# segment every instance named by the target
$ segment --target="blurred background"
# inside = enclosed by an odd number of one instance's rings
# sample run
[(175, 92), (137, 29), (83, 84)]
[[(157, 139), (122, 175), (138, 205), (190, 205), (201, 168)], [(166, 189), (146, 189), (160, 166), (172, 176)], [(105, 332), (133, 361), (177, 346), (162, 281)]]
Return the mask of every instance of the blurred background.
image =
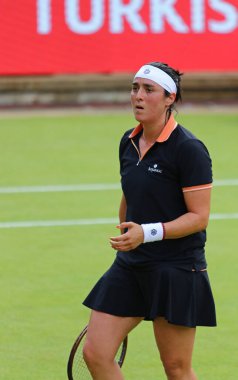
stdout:
[(51, 107), (97, 105), (123, 106), (128, 105), (128, 92), (133, 74), (142, 64), (152, 61), (163, 61), (185, 73), (183, 83), (185, 103), (198, 102), (210, 105), (217, 103), (233, 104), (238, 102), (238, 10), (237, 0), (195, 0), (187, 2), (182, 0), (172, 1), (146, 0), (22, 0), (18, 2), (0, 0), (0, 108), (13, 107)]

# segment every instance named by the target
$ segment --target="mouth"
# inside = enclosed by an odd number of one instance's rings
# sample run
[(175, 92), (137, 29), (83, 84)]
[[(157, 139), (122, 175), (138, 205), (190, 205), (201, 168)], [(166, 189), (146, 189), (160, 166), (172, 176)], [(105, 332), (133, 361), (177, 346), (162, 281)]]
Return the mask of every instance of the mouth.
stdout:
[(143, 110), (145, 108), (139, 105), (137, 105), (136, 104), (135, 109), (139, 110)]

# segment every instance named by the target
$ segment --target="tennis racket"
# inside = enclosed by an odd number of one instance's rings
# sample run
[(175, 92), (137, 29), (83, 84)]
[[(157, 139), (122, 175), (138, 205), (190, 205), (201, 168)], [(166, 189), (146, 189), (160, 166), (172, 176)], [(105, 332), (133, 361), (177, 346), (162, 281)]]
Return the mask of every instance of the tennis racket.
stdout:
[[(67, 369), (68, 379), (71, 380), (92, 380), (92, 377), (83, 358), (83, 353), (82, 351), (87, 332), (87, 325), (77, 338), (71, 350), (68, 361)], [(125, 357), (127, 349), (127, 344), (128, 338), (126, 337), (119, 348), (117, 353), (115, 359), (118, 363), (120, 367), (122, 367)]]

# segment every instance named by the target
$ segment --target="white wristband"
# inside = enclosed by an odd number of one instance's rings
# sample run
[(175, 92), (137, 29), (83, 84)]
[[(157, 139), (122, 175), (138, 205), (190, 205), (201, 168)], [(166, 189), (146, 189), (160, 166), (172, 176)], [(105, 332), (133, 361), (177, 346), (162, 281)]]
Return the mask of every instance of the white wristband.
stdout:
[(142, 242), (146, 243), (150, 242), (159, 241), (163, 240), (165, 233), (163, 224), (159, 222), (160, 223), (153, 223), (145, 224), (141, 224), (144, 234), (144, 241)]

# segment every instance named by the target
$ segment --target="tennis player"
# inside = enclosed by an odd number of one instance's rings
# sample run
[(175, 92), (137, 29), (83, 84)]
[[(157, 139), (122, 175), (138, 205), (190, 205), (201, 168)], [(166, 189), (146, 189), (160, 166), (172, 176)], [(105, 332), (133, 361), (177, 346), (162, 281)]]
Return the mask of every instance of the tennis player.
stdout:
[(206, 229), (209, 218), (212, 181), (211, 160), (206, 146), (188, 130), (176, 122), (173, 113), (176, 104), (181, 98), (181, 73), (164, 63), (152, 62), (141, 67), (134, 77), (131, 93), (131, 101), (135, 119), (140, 123), (132, 130), (127, 131), (121, 139), (120, 148), (120, 165), (122, 189), (123, 193), (119, 210), (120, 223), (117, 227), (122, 233), (110, 238), (111, 247), (117, 251), (117, 256), (109, 270), (104, 274), (84, 301), (84, 305), (92, 309), (84, 351), (84, 357), (94, 380), (123, 380), (123, 375), (114, 358), (118, 348), (126, 335), (143, 320), (152, 321), (155, 338), (166, 375), (168, 380), (196, 380), (197, 378), (192, 368), (192, 355), (196, 330), (196, 326), (216, 326), (216, 319), (214, 302), (207, 271), (205, 255)]

